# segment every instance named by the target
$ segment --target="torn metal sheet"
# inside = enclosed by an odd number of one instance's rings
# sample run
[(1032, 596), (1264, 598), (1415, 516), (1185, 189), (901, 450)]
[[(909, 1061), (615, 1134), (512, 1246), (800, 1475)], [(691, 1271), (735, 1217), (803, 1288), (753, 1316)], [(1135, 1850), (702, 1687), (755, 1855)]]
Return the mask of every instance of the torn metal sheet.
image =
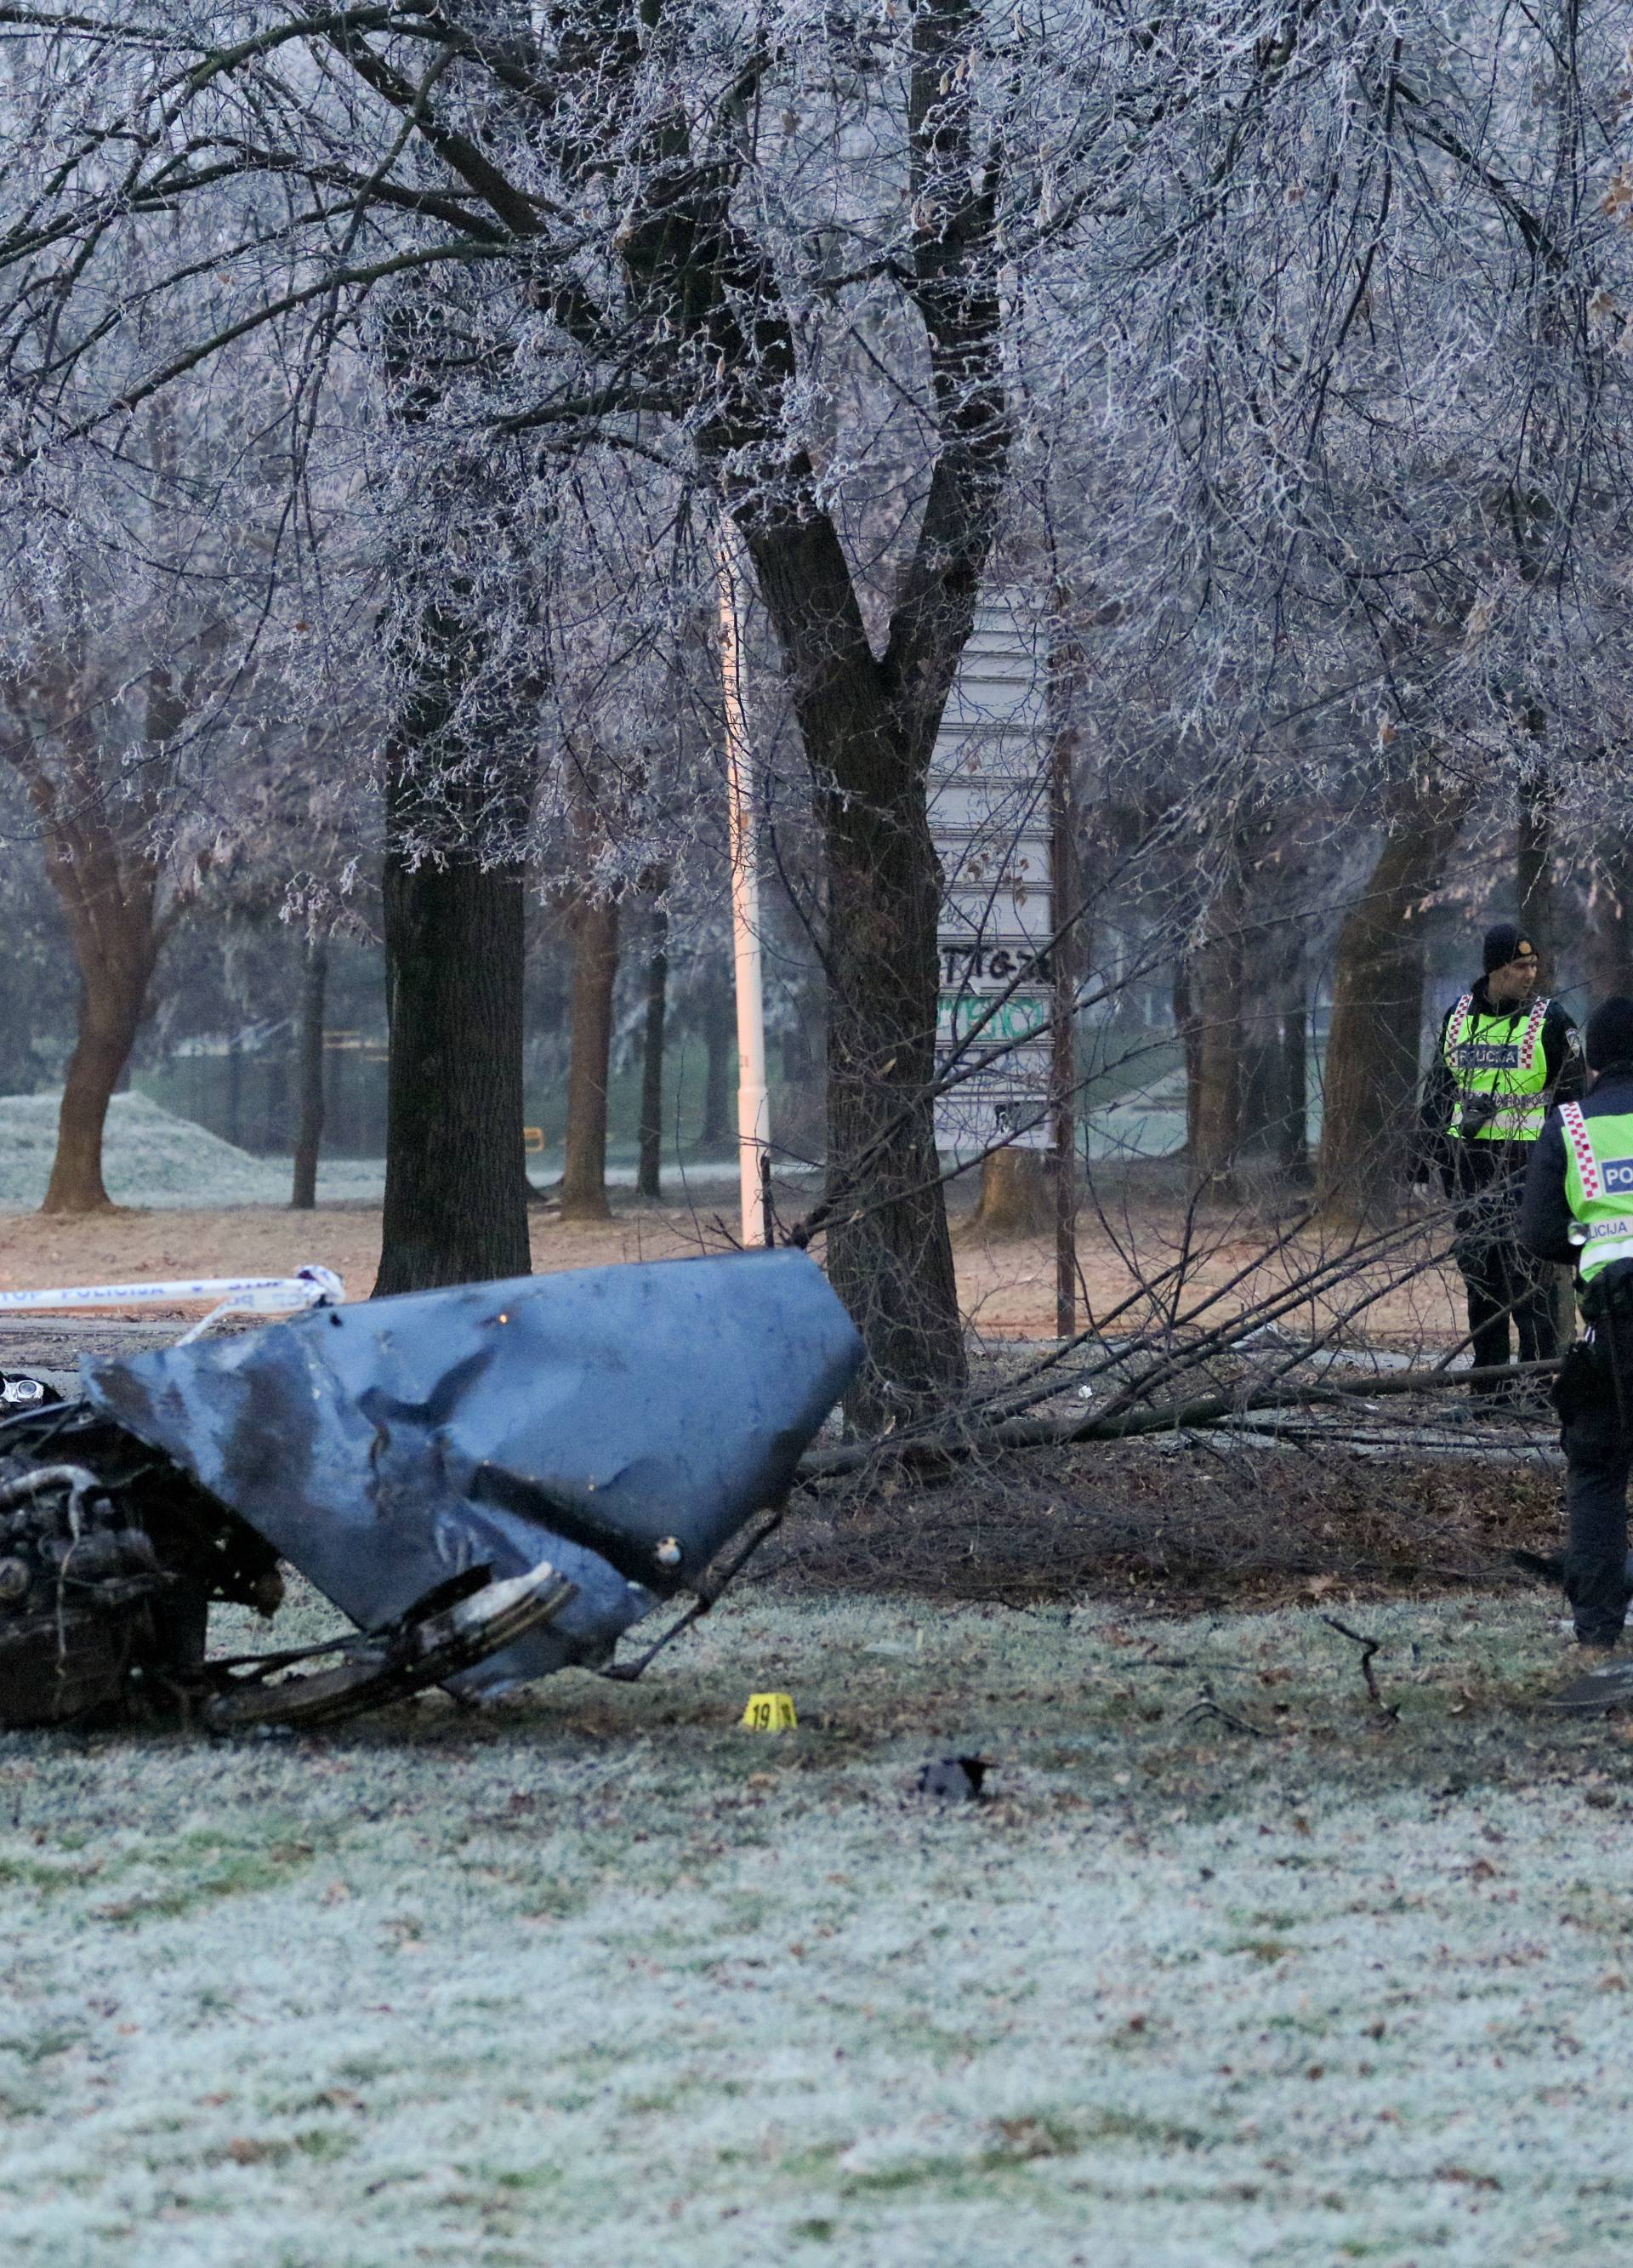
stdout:
[(854, 1327), (814, 1263), (785, 1251), (603, 1269), (489, 1284), (329, 1308), (238, 1338), (86, 1366), (87, 1400), (127, 1431), (169, 1455), (365, 1629), (399, 1615), (432, 1586), (481, 1562), (508, 1577), (547, 1557), (579, 1592), (544, 1633), (462, 1680), (482, 1690), (604, 1657), (620, 1631), (692, 1580), (746, 1519), (787, 1493), (799, 1455), (855, 1371), (861, 1350)]
[[(86, 1528), (143, 1617), (130, 1659), (176, 1668), (158, 1624), (188, 1603), (188, 1643), (196, 1656), (210, 1597), (264, 1598), (273, 1556), (290, 1561), (365, 1632), (396, 1635), (331, 1680), (341, 1692), (397, 1690), (426, 1668), (434, 1608), (453, 1690), (489, 1694), (567, 1665), (604, 1662), (619, 1634), (663, 1597), (692, 1585), (739, 1528), (786, 1495), (801, 1454), (860, 1364), (861, 1342), (821, 1273), (803, 1253), (777, 1251), (529, 1278), (327, 1308), (234, 1337), (82, 1364), (85, 1402), (55, 1421), (45, 1412), (0, 1428), (0, 1521), (16, 1528), (18, 1615), (40, 1615), (49, 1584), (85, 1609)], [(507, 1620), (486, 1608), (445, 1617), (475, 1584), (530, 1584)], [(89, 1643), (89, 1683), (119, 1683), (118, 1649)], [(18, 1691), (33, 1674), (25, 1646), (14, 1653)], [(492, 1637), (485, 1659), (471, 1660), (477, 1629)]]

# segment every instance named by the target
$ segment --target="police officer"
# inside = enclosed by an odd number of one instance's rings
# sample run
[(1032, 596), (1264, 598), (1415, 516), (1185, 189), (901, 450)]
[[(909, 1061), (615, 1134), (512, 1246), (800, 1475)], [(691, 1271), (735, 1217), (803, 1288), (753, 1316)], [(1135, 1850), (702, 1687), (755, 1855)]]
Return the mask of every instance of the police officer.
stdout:
[(1585, 1102), (1568, 1101), (1550, 1114), (1534, 1152), (1524, 1189), (1520, 1233), (1527, 1248), (1541, 1261), (1576, 1263), (1586, 1336), (1571, 1346), (1556, 1390), (1567, 1466), (1568, 1543), (1563, 1572), (1579, 1644), (1591, 1649), (1613, 1648), (1621, 1638), (1627, 1598), (1627, 1485), (1633, 1456), (1633, 998), (1607, 998), (1588, 1020), (1585, 1044), (1595, 1082)]
[[(1482, 977), (1448, 1010), (1423, 1091), (1421, 1123), (1424, 1156), (1439, 1166), (1446, 1194), (1456, 1200), (1454, 1256), (1465, 1282), (1475, 1368), (1504, 1366), (1512, 1360), (1510, 1315), (1517, 1325), (1520, 1360), (1548, 1359), (1559, 1351), (1548, 1278), (1517, 1240), (1522, 1179), (1551, 1101), (1577, 1101), (1584, 1086), (1581, 1047), (1574, 1024), (1558, 1002), (1534, 998), (1540, 971), (1536, 951), (1518, 924), (1499, 921), (1482, 940)], [(1476, 1395), (1501, 1391), (1502, 1381), (1486, 1381), (1473, 1386)]]

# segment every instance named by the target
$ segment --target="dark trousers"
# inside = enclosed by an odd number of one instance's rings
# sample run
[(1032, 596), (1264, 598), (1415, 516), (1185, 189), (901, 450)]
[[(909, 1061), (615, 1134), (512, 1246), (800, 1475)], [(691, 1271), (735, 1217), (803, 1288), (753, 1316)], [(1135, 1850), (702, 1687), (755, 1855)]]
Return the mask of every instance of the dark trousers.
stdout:
[[(1629, 1595), (1627, 1575), (1627, 1492), (1633, 1448), (1633, 1375), (1621, 1380), (1626, 1418), (1615, 1397), (1615, 1380), (1603, 1359), (1582, 1362), (1567, 1402), (1561, 1441), (1567, 1459), (1568, 1536), (1563, 1581), (1573, 1609), (1577, 1636), (1585, 1645), (1610, 1646), (1620, 1641)], [(1570, 1363), (1578, 1365), (1578, 1351), (1573, 1351)]]
[[(1512, 1324), (1518, 1336), (1520, 1361), (1551, 1360), (1560, 1351), (1551, 1282), (1545, 1267), (1523, 1249), (1517, 1240), (1521, 1175), (1508, 1157), (1508, 1145), (1484, 1145), (1492, 1152), (1489, 1165), (1479, 1144), (1460, 1145), (1465, 1154), (1457, 1159), (1454, 1188), (1459, 1199), (1453, 1252), (1465, 1283), (1474, 1367), (1507, 1366), (1512, 1358)], [(1475, 1387), (1475, 1393), (1500, 1391), (1501, 1381)]]

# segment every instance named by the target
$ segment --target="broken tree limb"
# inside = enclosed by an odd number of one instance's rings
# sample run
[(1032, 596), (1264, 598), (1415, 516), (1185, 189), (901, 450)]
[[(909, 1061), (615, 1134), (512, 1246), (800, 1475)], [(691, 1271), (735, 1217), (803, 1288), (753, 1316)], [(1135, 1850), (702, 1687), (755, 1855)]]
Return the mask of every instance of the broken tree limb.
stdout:
[(925, 1432), (901, 1433), (806, 1454), (798, 1469), (798, 1484), (806, 1485), (874, 1466), (938, 1464), (993, 1450), (1070, 1446), (1239, 1422), (1260, 1411), (1361, 1397), (1372, 1399), (1549, 1375), (1561, 1366), (1556, 1359), (1452, 1371), (1438, 1368), (1334, 1381), (1282, 1383), (1262, 1390), (1210, 1395), (1102, 1418), (1028, 1418), (982, 1427), (955, 1419)]
[(782, 1525), (787, 1511), (786, 1501), (769, 1510), (765, 1521), (717, 1571), (706, 1570), (697, 1587), (695, 1602), (651, 1644), (633, 1660), (622, 1664), (614, 1662), (595, 1673), (612, 1682), (633, 1683), (639, 1679), (652, 1660), (682, 1633), (707, 1614), (757, 1551)]

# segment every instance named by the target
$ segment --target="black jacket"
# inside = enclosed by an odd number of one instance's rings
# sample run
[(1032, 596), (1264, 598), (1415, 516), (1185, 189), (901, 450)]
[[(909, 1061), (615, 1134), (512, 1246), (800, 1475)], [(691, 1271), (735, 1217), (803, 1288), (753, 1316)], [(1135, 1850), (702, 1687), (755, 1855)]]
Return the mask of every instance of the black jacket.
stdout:
[[(1573, 1219), (1565, 1189), (1566, 1154), (1563, 1128), (1557, 1109), (1548, 1115), (1528, 1163), (1521, 1204), (1519, 1235), (1524, 1246), (1543, 1261), (1575, 1266), (1578, 1250), (1569, 1243), (1568, 1233)], [(1633, 1115), (1633, 1064), (1614, 1064), (1598, 1078), (1582, 1107), (1585, 1118), (1612, 1115)]]
[[(1449, 1134), (1457, 1094), (1456, 1081), (1445, 1060), (1446, 1031), (1456, 1009), (1455, 1002), (1443, 1019), (1423, 1087), (1419, 1115), (1419, 1153), (1425, 1167), (1432, 1164), (1449, 1173), (1454, 1153), (1472, 1147), (1497, 1148), (1497, 1145), (1466, 1145)], [(1559, 1000), (1549, 1000), (1541, 1032), (1548, 1100), (1554, 1102), (1579, 1101), (1583, 1091), (1585, 1065), (1575, 1023)], [(1472, 987), (1474, 1011), (1479, 1016), (1504, 1013), (1492, 1005), (1484, 976)], [(1531, 1014), (1534, 1002), (1517, 1003), (1507, 1012), (1511, 1033)]]

